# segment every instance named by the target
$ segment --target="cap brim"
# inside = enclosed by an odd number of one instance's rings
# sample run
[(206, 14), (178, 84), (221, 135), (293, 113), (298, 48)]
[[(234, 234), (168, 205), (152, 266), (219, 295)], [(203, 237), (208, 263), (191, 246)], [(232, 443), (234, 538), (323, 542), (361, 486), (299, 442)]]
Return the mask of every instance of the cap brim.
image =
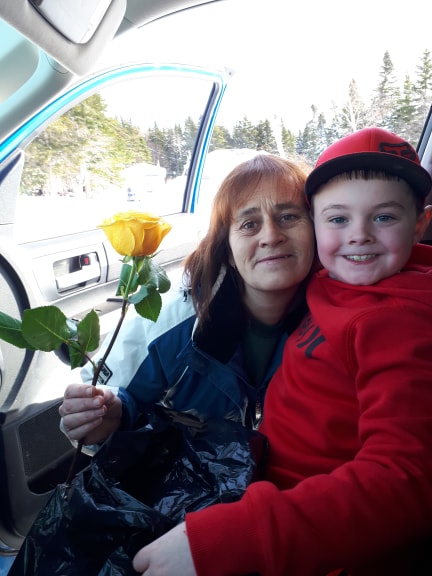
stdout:
[(309, 201), (319, 187), (335, 176), (344, 172), (348, 172), (354, 170), (374, 170), (387, 172), (404, 180), (413, 188), (414, 192), (424, 199), (431, 190), (432, 183), (432, 179), (428, 172), (422, 167), (410, 161), (391, 154), (364, 152), (335, 158), (324, 163), (313, 170), (308, 177), (305, 186), (305, 192)]

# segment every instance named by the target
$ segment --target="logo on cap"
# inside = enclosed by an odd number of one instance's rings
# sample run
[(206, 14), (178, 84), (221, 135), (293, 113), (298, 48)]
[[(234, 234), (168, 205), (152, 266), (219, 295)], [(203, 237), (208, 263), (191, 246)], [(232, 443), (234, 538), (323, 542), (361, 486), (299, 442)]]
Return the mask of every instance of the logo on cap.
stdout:
[(395, 144), (382, 142), (378, 145), (381, 152), (387, 153), (402, 157), (410, 160), (416, 162), (418, 161), (417, 155), (414, 149), (406, 142), (399, 144)]

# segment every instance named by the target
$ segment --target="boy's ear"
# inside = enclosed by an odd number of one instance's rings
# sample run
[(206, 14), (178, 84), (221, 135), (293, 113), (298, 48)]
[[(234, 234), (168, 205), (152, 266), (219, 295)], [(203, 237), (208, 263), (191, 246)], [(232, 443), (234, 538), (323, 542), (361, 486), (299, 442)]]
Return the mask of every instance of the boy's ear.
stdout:
[(427, 205), (424, 209), (422, 213), (419, 217), (417, 221), (415, 236), (415, 242), (419, 242), (422, 238), (431, 221), (432, 217), (432, 205)]

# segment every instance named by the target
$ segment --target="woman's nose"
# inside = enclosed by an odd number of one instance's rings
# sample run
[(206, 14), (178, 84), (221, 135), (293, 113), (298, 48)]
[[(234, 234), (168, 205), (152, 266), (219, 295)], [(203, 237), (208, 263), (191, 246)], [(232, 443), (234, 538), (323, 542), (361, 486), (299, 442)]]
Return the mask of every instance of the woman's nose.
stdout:
[(266, 221), (261, 229), (260, 238), (260, 245), (273, 245), (277, 244), (282, 241), (285, 237), (280, 228), (275, 222), (271, 221)]

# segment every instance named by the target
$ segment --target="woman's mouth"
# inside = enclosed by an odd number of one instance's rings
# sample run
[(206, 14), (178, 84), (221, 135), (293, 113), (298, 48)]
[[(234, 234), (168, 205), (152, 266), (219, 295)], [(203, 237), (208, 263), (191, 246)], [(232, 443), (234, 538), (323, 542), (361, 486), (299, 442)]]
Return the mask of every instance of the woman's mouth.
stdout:
[(259, 259), (257, 262), (258, 263), (263, 263), (286, 259), (290, 258), (290, 255), (274, 255), (276, 256), (271, 256), (264, 258)]

